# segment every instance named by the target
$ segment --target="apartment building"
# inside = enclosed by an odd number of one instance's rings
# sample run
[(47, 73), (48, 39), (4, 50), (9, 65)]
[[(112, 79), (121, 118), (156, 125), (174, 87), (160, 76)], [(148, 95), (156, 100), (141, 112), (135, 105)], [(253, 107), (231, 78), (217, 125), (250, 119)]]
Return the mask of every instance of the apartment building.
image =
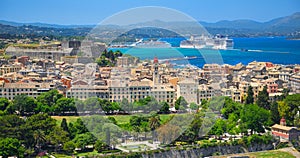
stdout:
[(198, 85), (194, 79), (188, 78), (190, 79), (185, 79), (181, 81), (180, 80), (177, 84), (177, 98), (181, 97), (180, 96), (184, 97), (187, 102), (190, 103), (195, 102), (193, 103), (198, 103), (197, 95)]
[(55, 85), (54, 83), (43, 83), (31, 82), (23, 83), (25, 82), (10, 83), (6, 83), (2, 81), (0, 81), (0, 97), (2, 97), (6, 98), (10, 100), (13, 100), (15, 96), (23, 94), (35, 98), (37, 98), (41, 93), (51, 91), (49, 90), (54, 89)]
[(0, 74), (1, 76), (5, 74), (15, 72), (19, 72), (22, 68), (22, 64), (20, 63), (13, 63), (15, 64), (3, 65), (0, 67)]
[(151, 87), (151, 91), (150, 95), (153, 97), (159, 102), (165, 101), (166, 102), (170, 104), (168, 105), (174, 105), (175, 99), (175, 90), (173, 86), (172, 85), (158, 84), (157, 85), (153, 85), (153, 87)]

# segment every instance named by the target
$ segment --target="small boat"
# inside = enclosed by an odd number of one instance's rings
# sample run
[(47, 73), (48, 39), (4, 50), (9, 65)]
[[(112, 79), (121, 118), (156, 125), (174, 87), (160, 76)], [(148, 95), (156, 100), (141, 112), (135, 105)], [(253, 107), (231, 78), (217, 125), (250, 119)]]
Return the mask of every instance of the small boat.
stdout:
[(248, 50), (249, 49), (242, 48), (241, 51), (243, 52), (247, 52)]

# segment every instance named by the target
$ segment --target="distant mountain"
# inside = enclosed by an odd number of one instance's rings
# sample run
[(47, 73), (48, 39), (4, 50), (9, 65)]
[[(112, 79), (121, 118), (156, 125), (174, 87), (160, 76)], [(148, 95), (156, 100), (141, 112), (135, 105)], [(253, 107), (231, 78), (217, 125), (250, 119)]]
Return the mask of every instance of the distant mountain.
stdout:
[(22, 26), (30, 26), (30, 25), (32, 26), (43, 27), (60, 28), (91, 28), (97, 26), (95, 25), (62, 25), (54, 24), (42, 23), (38, 22), (32, 23), (21, 23), (9, 21), (4, 20), (0, 20), (0, 24), (6, 25), (17, 26), (15, 27)]
[(265, 25), (267, 25), (266, 29), (267, 29), (278, 32), (285, 33), (291, 33), (300, 32), (300, 12), (299, 12), (290, 16), (278, 18), (265, 23)]
[[(170, 29), (170, 30), (175, 32), (179, 32), (184, 35), (196, 34), (200, 34), (206, 31), (199, 30), (199, 23), (211, 34), (221, 34), (228, 35), (232, 37), (267, 36), (289, 36), (298, 32), (300, 32), (300, 11), (289, 16), (282, 17), (278, 18), (265, 22), (258, 22), (256, 21), (243, 19), (230, 21), (226, 20), (219, 21), (214, 23), (210, 23), (201, 21), (200, 22), (186, 21), (168, 22), (157, 20), (149, 21), (141, 23), (133, 24), (125, 26), (111, 25), (106, 25), (96, 29), (101, 30), (107, 38), (113, 34), (117, 35), (125, 30), (129, 30), (142, 27), (154, 27), (156, 26), (160, 28)], [(61, 25), (41, 23), (20, 23), (0, 20), (0, 34), (13, 34), (18, 35), (29, 34), (33, 34), (37, 36), (44, 36), (48, 35), (57, 36), (84, 36), (88, 34), (96, 25)]]
[(58, 37), (61, 36), (65, 37), (76, 36), (86, 36), (89, 31), (90, 33), (91, 28), (62, 28), (46, 27), (42, 27), (29, 25), (15, 26), (0, 24), (0, 38), (5, 38), (9, 37), (13, 38), (18, 36), (27, 37), (33, 37), (50, 36), (54, 36)]
[(286, 32), (300, 31), (300, 11), (289, 16), (282, 17), (278, 18), (265, 22), (259, 22), (251, 20), (235, 20), (231, 21), (225, 20), (214, 23), (200, 22), (204, 27), (217, 28), (221, 28), (240, 29), (246, 29), (262, 31), (268, 31), (272, 32), (273, 31), (278, 32), (288, 33)]
[(262, 26), (264, 24), (251, 20), (235, 20), (233, 21), (224, 20), (214, 23), (200, 22), (198, 22), (204, 26), (204, 27), (221, 28), (226, 28), (243, 29), (256, 29)]
[(295, 13), (289, 16), (278, 18), (277, 18), (265, 23), (267, 25), (270, 27), (283, 27), (281, 26), (290, 27), (295, 27), (300, 28), (300, 12), (296, 12), (298, 13)]

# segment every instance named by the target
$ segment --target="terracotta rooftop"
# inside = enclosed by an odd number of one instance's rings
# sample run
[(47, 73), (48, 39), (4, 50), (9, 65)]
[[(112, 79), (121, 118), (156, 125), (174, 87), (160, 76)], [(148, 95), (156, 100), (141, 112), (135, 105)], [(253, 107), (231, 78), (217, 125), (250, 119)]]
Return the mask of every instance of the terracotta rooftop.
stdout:
[(276, 124), (271, 127), (273, 128), (279, 129), (283, 130), (288, 131), (296, 127), (291, 127), (279, 125), (280, 124)]

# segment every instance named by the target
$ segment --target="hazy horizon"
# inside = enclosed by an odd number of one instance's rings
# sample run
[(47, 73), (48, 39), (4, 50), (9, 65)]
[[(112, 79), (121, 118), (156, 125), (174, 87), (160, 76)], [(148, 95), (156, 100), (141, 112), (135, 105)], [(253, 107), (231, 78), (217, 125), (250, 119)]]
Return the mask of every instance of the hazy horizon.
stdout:
[(269, 1), (262, 1), (258, 0), (248, 1), (241, 1), (229, 0), (225, 1), (221, 0), (209, 0), (195, 1), (197, 0), (185, 1), (176, 0), (170, 1), (151, 0), (141, 1), (135, 1), (131, 0), (125, 1), (120, 0), (104, 1), (92, 0), (83, 2), (79, 0), (66, 0), (62, 1), (54, 0), (50, 1), (28, 0), (24, 1), (12, 0), (1, 0), (0, 19), (2, 20), (20, 23), (41, 23), (63, 25), (95, 25), (108, 17), (128, 9), (145, 6), (154, 6), (165, 7), (177, 10), (186, 14), (192, 17), (198, 21), (203, 21), (211, 23), (217, 22), (223, 20), (229, 20), (229, 21), (242, 19), (253, 20), (259, 22), (265, 22), (277, 18), (287, 16), (300, 11), (300, 1), (296, 0), (289, 0), (283, 1), (279, 0)]
[[(42, 24), (57, 25), (66, 26), (70, 25), (70, 26), (74, 25), (83, 26), (96, 25), (100, 22), (96, 23), (86, 24), (66, 24), (52, 23), (36, 21), (30, 21), (26, 22), (16, 21), (1, 19), (0, 20), (0, 21), (4, 21), (13, 23), (26, 24), (34, 24), (34, 23), (38, 24)], [(271, 19), (264, 21), (259, 21), (251, 19), (234, 19), (230, 20), (226, 19), (221, 19), (217, 21), (212, 22), (200, 20), (196, 20), (199, 22), (211, 23), (215, 23), (223, 21), (229, 21), (244, 20), (248, 20), (257, 22), (262, 23), (270, 21), (275, 19), (292, 15), (298, 13), (300, 14), (300, 10), (299, 12), (295, 12), (291, 14), (283, 16), (277, 17), (275, 17)], [(151, 20), (145, 21), (146, 22), (156, 21), (156, 20), (164, 22), (194, 22), (192, 21), (187, 21), (183, 20), (183, 21), (178, 20), (174, 21), (163, 21), (159, 19), (155, 19)], [(114, 25), (112, 24), (106, 24), (109, 25)]]

